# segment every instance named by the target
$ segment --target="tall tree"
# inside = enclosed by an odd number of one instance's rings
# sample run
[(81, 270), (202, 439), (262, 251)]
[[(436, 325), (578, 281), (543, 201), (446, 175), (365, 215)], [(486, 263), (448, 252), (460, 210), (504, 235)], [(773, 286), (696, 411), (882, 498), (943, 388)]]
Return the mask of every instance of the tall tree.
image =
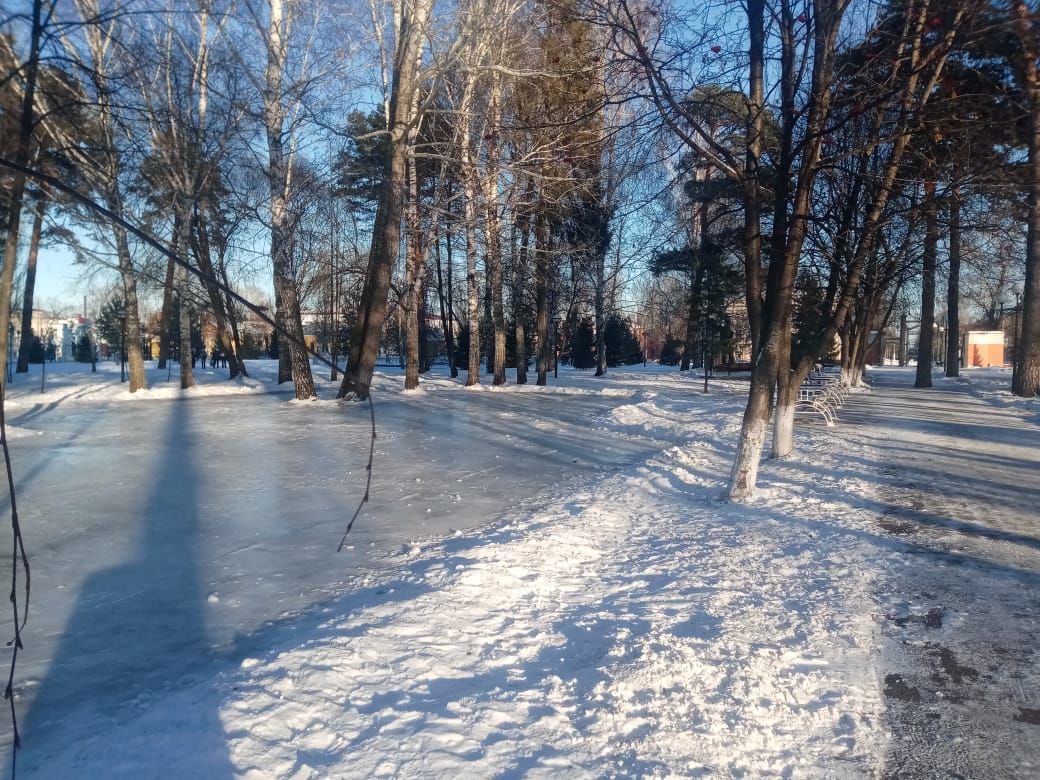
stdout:
[(1028, 154), (1025, 179), (1028, 198), (1025, 283), (1023, 292), (1021, 332), (1018, 341), (1012, 389), (1016, 395), (1027, 397), (1040, 396), (1040, 72), (1040, 9), (1033, 8), (1024, 0), (1011, 0), (1011, 27), (1018, 43), (1018, 51), (1015, 57), (1015, 69), (1027, 116), (1027, 144)]
[(387, 312), (387, 302), (393, 266), (399, 252), (402, 211), (407, 182), (408, 133), (419, 118), (413, 114), (416, 104), (413, 97), (421, 82), (420, 77), (426, 30), (433, 4), (432, 0), (395, 0), (392, 67), (386, 105), (385, 149), (382, 162), (382, 174), (369, 254), (368, 267), (356, 322), (351, 332), (348, 365), (337, 396), (364, 399), (368, 397)]
[(289, 202), (293, 171), (293, 146), (286, 150), (286, 143), (291, 137), (291, 129), (288, 125), (291, 97), (285, 92), (285, 79), (289, 55), (290, 38), (297, 4), (283, 0), (268, 0), (268, 25), (261, 32), (266, 48), (266, 65), (263, 95), (263, 112), (268, 152), (266, 173), (269, 187), (270, 251), (278, 320), (292, 338), (283, 340), (280, 355), (279, 380), (284, 382), (287, 362), (297, 399), (313, 399), (316, 394), (304, 340), (297, 280), (292, 270), (293, 228), (290, 219)]
[[(28, 57), (23, 67), (20, 111), (18, 122), (18, 138), (14, 153), (14, 162), (23, 167), (28, 165), (33, 154), (34, 110), (38, 75), (40, 66), (41, 44), (44, 28), (49, 25), (55, 3), (42, 0), (32, 0)], [(10, 192), (4, 239), (3, 265), (0, 269), (0, 355), (7, 356), (12, 293), (27, 176), (16, 171)]]

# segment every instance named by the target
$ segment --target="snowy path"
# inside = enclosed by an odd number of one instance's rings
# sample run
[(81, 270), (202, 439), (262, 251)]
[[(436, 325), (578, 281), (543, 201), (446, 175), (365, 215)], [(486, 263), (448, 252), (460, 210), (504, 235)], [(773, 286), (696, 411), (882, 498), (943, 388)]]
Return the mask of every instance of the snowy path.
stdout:
[[(791, 776), (859, 777), (873, 772), (882, 748), (880, 695), (873, 663), (877, 624), (862, 608), (874, 590), (869, 534), (873, 516), (840, 498), (857, 480), (826, 477), (807, 483), (799, 469), (835, 470), (843, 455), (830, 436), (811, 451), (811, 459), (767, 468), (762, 501), (750, 508), (719, 503), (743, 400), (741, 385), (706, 396), (691, 392), (690, 380), (671, 376), (617, 375), (602, 383), (618, 392), (607, 400), (570, 395), (554, 406), (524, 393), (467, 393), (454, 388), (402, 400), (402, 415), (420, 432), (441, 404), (485, 404), (485, 414), (462, 424), (483, 429), (487, 444), (477, 444), (468, 427), (437, 441), (445, 463), (470, 457), (485, 464), (480, 484), (506, 497), (487, 476), (504, 459), (530, 493), (516, 448), (540, 447), (538, 480), (553, 474), (550, 489), (488, 513), (486, 526), (406, 546), (402, 554), (375, 557), (344, 596), (237, 642), (237, 666), (146, 653), (158, 640), (134, 641), (145, 615), (112, 604), (108, 625), (124, 617), (116, 644), (108, 634), (88, 647), (108, 654), (81, 672), (80, 701), (52, 699), (46, 711), (66, 713), (64, 721), (31, 731), (22, 764), (28, 777), (104, 777), (309, 778), (356, 776)], [(236, 600), (226, 596), (200, 610), (210, 568), (194, 562), (168, 586), (148, 585), (148, 605), (160, 594), (165, 608), (188, 589), (189, 613), (175, 642), (197, 643), (219, 627)], [(296, 543), (289, 533), (252, 566), (239, 591), (250, 592), (263, 565), (305, 578), (328, 557), (328, 547)], [(278, 495), (258, 504), (254, 493), (271, 481), (256, 447), (252, 464), (266, 474), (230, 503), (249, 506), (235, 524), (242, 532), (299, 509)], [(121, 592), (145, 571), (161, 571), (171, 554), (197, 559), (194, 527), (181, 525), (156, 539), (157, 554), (136, 560)], [(299, 437), (311, 443), (328, 435), (327, 415), (274, 404), (273, 414), (322, 418)], [(96, 589), (122, 572), (105, 567), (81, 588), (79, 614), (88, 614)], [(92, 627), (74, 619), (63, 631), (68, 652), (78, 654)], [(416, 453), (381, 488), (413, 491)], [(199, 480), (205, 471), (175, 455), (182, 479)], [(366, 524), (381, 523), (398, 503), (371, 513)], [(157, 683), (131, 698), (142, 672)], [(201, 413), (202, 406), (180, 404), (170, 414)], [(199, 560), (217, 562), (231, 552), (208, 551)]]
[[(389, 392), (377, 402), (378, 437), (372, 501), (352, 535), (350, 548), (337, 555), (334, 547), (361, 494), (368, 435), (368, 409), (345, 410), (334, 405), (286, 404), (283, 398), (259, 394), (233, 398), (206, 397), (187, 401), (77, 402), (86, 393), (64, 393), (56, 403), (36, 404), (31, 394), (11, 404), (10, 423), (22, 434), (12, 445), (34, 581), (32, 614), (19, 667), (26, 769), (55, 750), (134, 716), (191, 679), (210, 680), (223, 666), (266, 644), (296, 615), (348, 589), (362, 587), (375, 571), (398, 564), (385, 556), (418, 539), (484, 523), (553, 485), (563, 487), (580, 475), (616, 469), (657, 449), (646, 437), (601, 431), (591, 447), (586, 422), (617, 402), (612, 396), (454, 392), (408, 397)], [(224, 749), (217, 714), (219, 701), (208, 694), (209, 705), (199, 710), (213, 730), (200, 735), (200, 750), (211, 742)]]
[(886, 762), (886, 773), (903, 778), (964, 777), (1034, 778), (1040, 776), (1040, 437), (1035, 404), (1030, 411), (996, 407), (972, 394), (969, 382), (938, 379), (934, 390), (914, 390), (911, 372), (883, 371), (873, 374), (874, 393), (855, 400), (842, 416), (853, 437), (865, 441), (880, 454), (879, 529), (894, 540), (894, 550), (883, 558), (887, 573), (879, 593), (884, 619), (881, 666), (884, 676), (888, 727), (894, 736)]
[(707, 397), (679, 374), (632, 370), (597, 380), (573, 371), (555, 388), (472, 392), (436, 379), (419, 394), (383, 393), (374, 499), (345, 557), (330, 551), (357, 491), (365, 441), (364, 421), (331, 405), (291, 405), (270, 397), (149, 402), (133, 409), (83, 401), (39, 409), (22, 400), (17, 461), (37, 522), (30, 543), (37, 561), (32, 643), (18, 694), (28, 727), (22, 777), (198, 778), (481, 777), (932, 777), (948, 771), (971, 777), (1037, 776), (1038, 430), (1022, 412), (994, 407), (954, 382), (927, 394), (902, 388), (906, 374), (881, 371), (876, 391), (852, 398), (838, 428), (800, 425), (796, 456), (762, 466), (760, 497), (748, 507), (720, 503), (747, 385), (716, 383)]

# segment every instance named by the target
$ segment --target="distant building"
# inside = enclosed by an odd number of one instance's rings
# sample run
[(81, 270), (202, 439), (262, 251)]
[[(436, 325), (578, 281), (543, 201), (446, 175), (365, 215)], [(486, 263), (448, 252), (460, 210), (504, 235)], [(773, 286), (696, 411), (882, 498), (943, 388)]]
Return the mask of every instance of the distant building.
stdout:
[[(31, 320), (31, 327), (33, 334), (39, 337), (45, 349), (53, 345), (55, 362), (71, 362), (75, 360), (75, 345), (84, 333), (89, 333), (93, 325), (92, 320), (81, 315), (63, 317), (41, 309), (33, 309)], [(13, 337), (10, 347), (12, 353), (11, 360), (16, 358), (21, 338), (21, 311), (12, 311), (11, 318), (13, 329)]]
[(962, 367), (978, 367), (1003, 366), (1005, 362), (1005, 335), (1003, 331), (969, 331), (963, 335), (962, 362)]

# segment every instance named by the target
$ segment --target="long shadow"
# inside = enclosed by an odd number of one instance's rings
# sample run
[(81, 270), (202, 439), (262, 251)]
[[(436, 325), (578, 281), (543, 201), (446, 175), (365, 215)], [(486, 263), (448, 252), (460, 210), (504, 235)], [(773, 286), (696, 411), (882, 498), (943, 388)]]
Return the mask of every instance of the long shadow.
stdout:
[[(121, 565), (96, 572), (84, 583), (48, 670), (31, 701), (23, 728), (24, 748), (17, 758), (21, 777), (68, 777), (76, 775), (76, 768), (51, 764), (54, 755), (73, 746), (94, 772), (106, 767), (106, 777), (182, 777), (229, 778), (234, 775), (219, 714), (220, 698), (216, 689), (195, 685), (190, 717), (193, 721), (191, 744), (181, 745), (179, 766), (153, 766), (151, 755), (171, 755), (170, 744), (177, 741), (176, 730), (164, 727), (137, 729), (134, 744), (111, 744), (120, 724), (147, 716), (151, 703), (189, 683), (214, 679), (208, 672), (187, 679), (193, 668), (203, 666), (208, 646), (205, 616), (207, 597), (199, 575), (200, 515), (196, 498), (202, 484), (198, 475), (200, 455), (191, 449), (189, 403), (171, 403), (167, 432), (154, 438), (166, 446), (156, 465), (150, 496), (142, 503), (136, 557)], [(138, 505), (130, 495), (126, 507)]]

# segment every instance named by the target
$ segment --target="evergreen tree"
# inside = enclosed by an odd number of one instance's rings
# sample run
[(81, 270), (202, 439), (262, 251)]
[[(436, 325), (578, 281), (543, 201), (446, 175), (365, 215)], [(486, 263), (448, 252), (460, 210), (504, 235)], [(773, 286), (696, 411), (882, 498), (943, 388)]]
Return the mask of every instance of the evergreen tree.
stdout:
[(662, 365), (677, 366), (681, 360), (684, 344), (682, 340), (668, 334), (662, 348), (659, 363)]
[(632, 364), (643, 361), (643, 353), (638, 341), (631, 329), (630, 322), (615, 314), (607, 318), (605, 326), (604, 338), (606, 347), (606, 357), (608, 366), (613, 367)]
[(74, 358), (77, 362), (86, 363), (90, 363), (93, 361), (94, 347), (87, 333), (83, 333), (77, 341), (74, 348)]
[(28, 361), (32, 364), (42, 364), (45, 360), (45, 348), (43, 343), (39, 336), (33, 334), (30, 345)]
[(574, 330), (571, 340), (571, 362), (574, 367), (583, 370), (595, 367), (596, 363), (595, 347), (596, 343), (592, 321), (587, 317), (582, 319)]
[(124, 324), (126, 316), (123, 300), (119, 297), (114, 297), (105, 302), (100, 311), (95, 328), (97, 337), (107, 343), (113, 352), (118, 352), (122, 347), (124, 332)]

